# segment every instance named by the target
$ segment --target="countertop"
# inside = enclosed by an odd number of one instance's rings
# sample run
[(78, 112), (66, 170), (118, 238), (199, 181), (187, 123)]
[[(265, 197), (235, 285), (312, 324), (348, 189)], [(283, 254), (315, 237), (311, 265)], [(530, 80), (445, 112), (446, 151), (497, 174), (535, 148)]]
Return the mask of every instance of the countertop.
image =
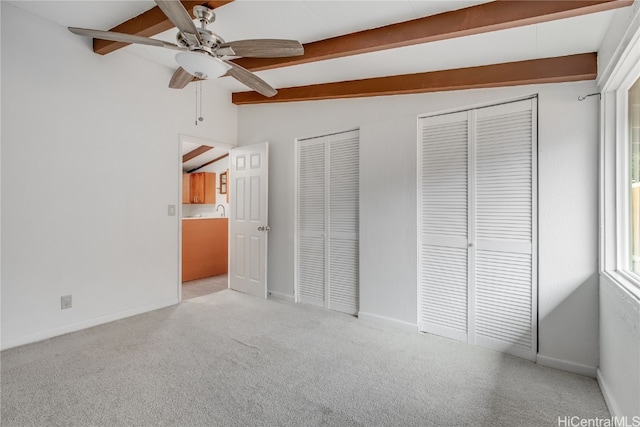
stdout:
[(181, 219), (186, 220), (192, 220), (215, 219), (229, 219), (226, 217), (210, 217), (204, 216), (202, 217), (184, 217)]

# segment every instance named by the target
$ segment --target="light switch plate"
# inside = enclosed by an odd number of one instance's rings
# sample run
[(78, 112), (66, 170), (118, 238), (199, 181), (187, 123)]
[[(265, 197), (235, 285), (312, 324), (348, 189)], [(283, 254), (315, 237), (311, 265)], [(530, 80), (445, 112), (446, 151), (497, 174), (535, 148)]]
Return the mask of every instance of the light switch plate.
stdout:
[(168, 216), (175, 216), (176, 214), (176, 205), (168, 205)]
[(72, 307), (72, 295), (61, 296), (61, 309), (68, 309)]

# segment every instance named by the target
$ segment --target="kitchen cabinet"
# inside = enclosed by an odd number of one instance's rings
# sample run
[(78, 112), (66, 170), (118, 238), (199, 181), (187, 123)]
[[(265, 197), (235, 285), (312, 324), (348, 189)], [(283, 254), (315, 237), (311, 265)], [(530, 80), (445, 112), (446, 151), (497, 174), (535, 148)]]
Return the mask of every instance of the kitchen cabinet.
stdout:
[(182, 282), (228, 273), (228, 218), (202, 218), (200, 219), (182, 219)]
[(216, 173), (201, 172), (199, 173), (195, 173), (189, 174), (189, 203), (194, 204), (215, 204), (216, 200)]
[(186, 173), (182, 173), (182, 203), (185, 204), (189, 204), (190, 202), (190, 175)]

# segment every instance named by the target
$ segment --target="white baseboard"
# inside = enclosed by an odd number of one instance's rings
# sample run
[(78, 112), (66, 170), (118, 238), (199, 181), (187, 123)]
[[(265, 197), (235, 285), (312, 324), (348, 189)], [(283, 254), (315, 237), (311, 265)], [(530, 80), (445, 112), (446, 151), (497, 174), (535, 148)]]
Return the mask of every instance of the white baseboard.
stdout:
[(621, 416), (621, 414), (610, 390), (604, 378), (600, 369), (598, 367), (597, 372), (597, 381), (604, 398), (606, 404), (612, 417), (617, 417)]
[(40, 341), (69, 333), (78, 331), (113, 321), (155, 310), (177, 304), (179, 302), (177, 297), (163, 300), (153, 303), (137, 307), (95, 318), (79, 322), (21, 337), (4, 342), (0, 345), (0, 349), (4, 350), (15, 347)]
[(268, 291), (268, 298), (271, 299), (280, 300), (290, 302), (294, 304), (295, 300), (293, 295), (277, 292), (272, 291)]
[(596, 378), (596, 374), (597, 368), (592, 366), (585, 365), (576, 363), (537, 354), (536, 363), (545, 366), (560, 370), (569, 372), (593, 378)]
[(412, 323), (396, 319), (365, 312), (360, 311), (358, 314), (358, 319), (365, 320), (390, 325), (403, 330), (411, 332), (417, 332), (418, 328), (417, 324), (412, 324)]

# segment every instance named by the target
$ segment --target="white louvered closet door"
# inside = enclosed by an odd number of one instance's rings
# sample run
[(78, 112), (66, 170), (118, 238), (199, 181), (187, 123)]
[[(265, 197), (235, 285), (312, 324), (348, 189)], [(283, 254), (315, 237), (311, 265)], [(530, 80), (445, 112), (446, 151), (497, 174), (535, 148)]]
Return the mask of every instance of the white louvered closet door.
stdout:
[(359, 258), (358, 238), (359, 226), (359, 139), (357, 131), (353, 131), (329, 136), (328, 148), (329, 152), (329, 217), (328, 226), (329, 246), (328, 257), (329, 261), (328, 270), (328, 308), (355, 315), (358, 311), (359, 291), (359, 282), (358, 278)]
[(536, 98), (476, 110), (475, 123), (475, 180), (476, 184), (475, 211), (475, 276), (473, 282), (475, 286), (475, 339), (478, 344), (524, 357), (534, 358), (537, 350), (537, 262), (536, 237), (537, 186), (536, 143), (537, 139)]
[(358, 130), (300, 141), (298, 152), (298, 225), (297, 277), (298, 301), (308, 303), (351, 314), (357, 314), (359, 295), (358, 261), (359, 197), (359, 141)]
[(421, 119), (419, 210), (421, 237), (420, 247), (419, 320), (420, 329), (533, 359), (537, 350), (537, 329), (536, 188), (537, 179), (536, 150), (536, 98), (500, 105)]
[(419, 284), (420, 302), (419, 313), (421, 330), (465, 341), (467, 337), (468, 282), (467, 278), (468, 210), (467, 157), (469, 137), (467, 111), (422, 119), (421, 142), (419, 146), (420, 170), (419, 213), (421, 234)]
[(298, 152), (298, 239), (297, 260), (298, 301), (323, 307), (325, 303), (325, 257), (326, 223), (325, 219), (326, 203), (326, 187), (325, 183), (326, 169), (326, 137), (300, 141)]

